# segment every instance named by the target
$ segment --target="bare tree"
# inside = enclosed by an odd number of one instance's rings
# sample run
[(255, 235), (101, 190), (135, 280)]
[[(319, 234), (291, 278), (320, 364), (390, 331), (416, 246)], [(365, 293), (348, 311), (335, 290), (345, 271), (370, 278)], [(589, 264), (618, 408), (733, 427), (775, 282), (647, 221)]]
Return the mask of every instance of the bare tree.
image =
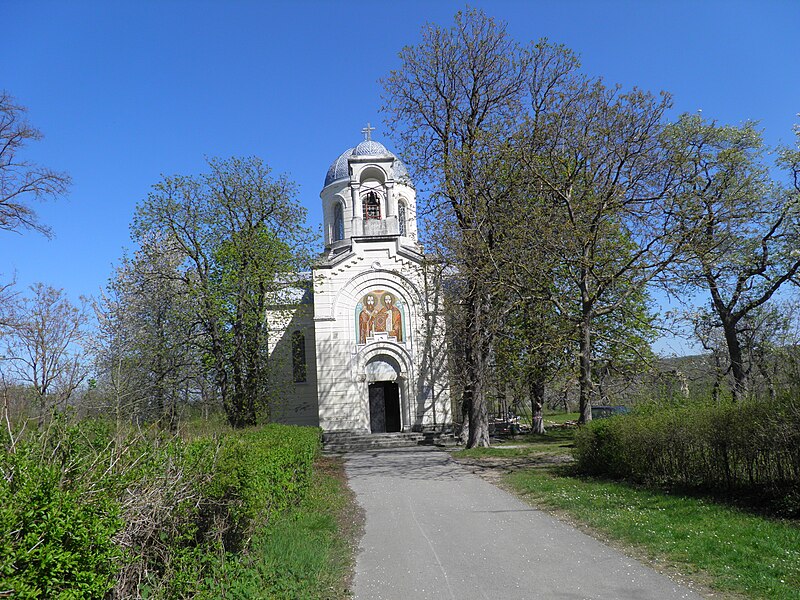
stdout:
[(23, 229), (32, 229), (49, 237), (53, 236), (50, 228), (40, 223), (35, 212), (30, 205), (31, 201), (57, 198), (66, 192), (70, 182), (68, 175), (32, 163), (21, 158), (20, 152), (28, 141), (36, 141), (42, 139), (42, 134), (28, 123), (25, 117), (25, 108), (15, 102), (13, 98), (5, 91), (0, 91), (0, 229), (17, 232)]
[(193, 396), (192, 384), (202, 371), (198, 337), (200, 333), (183, 276), (179, 269), (184, 257), (168, 240), (153, 235), (140, 239), (140, 249), (132, 256), (123, 259), (101, 300), (94, 305), (98, 320), (98, 333), (95, 354), (101, 387), (117, 419), (156, 420), (173, 429), (177, 427), (179, 406), (188, 398)]
[(7, 283), (0, 283), (0, 337), (2, 334), (2, 330), (11, 326), (13, 317), (12, 305), (16, 294), (14, 287), (15, 282), (12, 281)]
[(85, 304), (77, 307), (70, 302), (63, 290), (39, 283), (31, 286), (31, 296), (18, 299), (14, 305), (13, 325), (6, 329), (5, 342), (6, 359), (10, 365), (9, 372), (18, 383), (29, 385), (36, 395), (42, 416), (49, 408), (63, 408), (88, 375), (88, 359), (83, 345), (86, 340), (88, 318)]

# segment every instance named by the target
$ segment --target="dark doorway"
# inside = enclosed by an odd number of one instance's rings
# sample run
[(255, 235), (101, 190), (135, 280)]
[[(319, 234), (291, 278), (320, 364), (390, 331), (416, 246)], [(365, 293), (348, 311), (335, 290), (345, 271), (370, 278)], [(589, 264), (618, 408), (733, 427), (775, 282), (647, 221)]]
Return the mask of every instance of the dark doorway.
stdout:
[(401, 431), (400, 403), (398, 383), (393, 382), (377, 382), (369, 385), (370, 429), (372, 433), (397, 432)]

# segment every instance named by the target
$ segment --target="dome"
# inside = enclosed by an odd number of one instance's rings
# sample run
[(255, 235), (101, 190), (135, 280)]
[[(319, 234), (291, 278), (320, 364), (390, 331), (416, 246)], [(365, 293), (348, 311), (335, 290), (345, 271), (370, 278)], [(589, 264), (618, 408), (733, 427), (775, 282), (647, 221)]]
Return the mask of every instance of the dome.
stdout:
[(387, 150), (383, 145), (378, 142), (371, 140), (365, 140), (357, 145), (353, 152), (353, 156), (395, 156)]
[(335, 181), (349, 176), (348, 157), (352, 155), (354, 148), (350, 148), (342, 153), (331, 165), (326, 175), (325, 182), (325, 187), (334, 181)]
[(349, 171), (348, 160), (350, 157), (373, 156), (394, 158), (394, 179), (409, 186), (413, 185), (410, 179), (406, 166), (396, 156), (380, 143), (373, 140), (365, 140), (360, 143), (354, 148), (350, 148), (341, 154), (331, 165), (326, 174), (324, 186), (327, 186), (332, 183), (341, 179), (349, 177)]

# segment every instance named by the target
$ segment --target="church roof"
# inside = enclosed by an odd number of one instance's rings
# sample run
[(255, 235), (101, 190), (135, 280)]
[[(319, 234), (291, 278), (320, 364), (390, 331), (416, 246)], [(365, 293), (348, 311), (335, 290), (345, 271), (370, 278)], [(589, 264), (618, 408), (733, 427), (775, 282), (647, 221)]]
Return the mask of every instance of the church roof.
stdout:
[(399, 181), (408, 185), (412, 185), (407, 169), (400, 159), (380, 143), (370, 139), (363, 141), (353, 148), (350, 148), (341, 154), (331, 165), (326, 174), (324, 186), (349, 176), (348, 159), (351, 157), (372, 156), (384, 158), (394, 158), (394, 179)]
[(382, 144), (371, 139), (360, 142), (353, 151), (353, 156), (394, 156)]

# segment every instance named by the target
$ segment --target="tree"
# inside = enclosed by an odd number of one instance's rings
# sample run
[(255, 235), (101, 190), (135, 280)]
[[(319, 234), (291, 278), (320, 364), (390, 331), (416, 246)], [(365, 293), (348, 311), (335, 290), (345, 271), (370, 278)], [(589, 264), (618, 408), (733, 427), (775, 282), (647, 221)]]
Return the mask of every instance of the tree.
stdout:
[(649, 318), (643, 304), (645, 288), (665, 272), (676, 256), (677, 241), (673, 230), (675, 174), (668, 147), (662, 142), (663, 120), (671, 99), (664, 93), (659, 98), (637, 89), (625, 94), (617, 87), (609, 88), (600, 81), (576, 76), (564, 79), (559, 93), (543, 97), (534, 89), (529, 119), (519, 134), (519, 157), (527, 183), (526, 193), (518, 193), (517, 211), (526, 216), (527, 235), (517, 243), (521, 248), (534, 247), (550, 260), (522, 262), (516, 267), (519, 282), (544, 281), (538, 291), (552, 303), (560, 316), (573, 324), (579, 353), (580, 423), (591, 421), (591, 403), (595, 393), (594, 373), (599, 332), (616, 330), (614, 337), (626, 330), (636, 338), (649, 327)]
[(786, 169), (789, 173), (791, 180), (791, 184), (795, 192), (800, 193), (800, 125), (795, 125), (794, 130), (796, 138), (796, 143), (794, 148), (786, 147), (781, 148), (779, 152), (779, 160), (778, 164)]
[(16, 294), (13, 288), (15, 282), (12, 281), (8, 283), (0, 283), (0, 332), (4, 328), (11, 326), (13, 317), (11, 308)]
[(543, 86), (554, 86), (564, 68), (569, 68), (562, 49), (543, 44), (531, 50), (523, 49), (507, 35), (505, 25), (496, 22), (480, 11), (457, 12), (453, 26), (448, 29), (429, 24), (423, 28), (421, 44), (400, 51), (401, 67), (384, 80), (384, 106), (390, 130), (419, 181), (430, 186), (427, 210), (436, 214), (437, 227), (430, 237), (448, 241), (443, 256), (458, 274), (461, 317), (455, 320), (462, 326), (462, 342), (452, 346), (461, 348), (462, 412), (468, 424), (467, 447), (489, 445), (486, 394), (487, 359), (492, 353), (495, 327), (491, 311), (492, 297), (503, 292), (494, 283), (495, 266), (490, 258), (498, 235), (492, 214), (501, 198), (494, 194), (495, 168), (507, 150), (507, 139), (519, 120), (532, 71), (539, 74)]
[(140, 249), (132, 256), (123, 259), (100, 302), (95, 304), (100, 336), (95, 352), (101, 387), (114, 402), (111, 407), (118, 420), (131, 417), (137, 420), (158, 420), (173, 430), (177, 425), (178, 405), (189, 397), (192, 384), (201, 377), (202, 370), (197, 338), (200, 334), (179, 270), (184, 257), (167, 241), (154, 235), (140, 241)]
[(69, 178), (66, 174), (57, 172), (22, 159), (19, 154), (27, 142), (41, 140), (42, 134), (25, 120), (25, 108), (17, 104), (7, 92), (0, 90), (0, 229), (10, 231), (18, 231), (22, 229), (31, 229), (51, 238), (52, 233), (50, 229), (38, 221), (36, 213), (30, 206), (30, 201), (57, 198), (66, 192), (70, 182)]
[(155, 234), (182, 257), (176, 272), (195, 321), (203, 335), (198, 338), (205, 359), (214, 376), (216, 386), (231, 425), (237, 427), (254, 424), (260, 416), (268, 416), (271, 385), (267, 340), (269, 333), (267, 315), (269, 296), (292, 283), (294, 275), (306, 265), (309, 231), (304, 225), (305, 209), (294, 199), (295, 187), (284, 175), (273, 179), (269, 167), (258, 158), (208, 160), (209, 172), (196, 177), (176, 176), (164, 178), (138, 207), (132, 227), (132, 236), (139, 241)]
[(551, 305), (532, 295), (527, 295), (522, 299), (518, 298), (511, 310), (504, 311), (505, 317), (502, 328), (498, 335), (497, 352), (497, 361), (501, 374), (506, 380), (519, 383), (528, 395), (531, 404), (532, 426), (532, 433), (545, 434), (543, 415), (546, 387), (556, 376), (572, 366), (569, 360), (569, 324), (558, 316)]
[[(752, 122), (737, 126), (722, 126), (696, 115), (683, 115), (668, 132), (675, 151), (676, 163), (682, 171), (682, 183), (676, 194), (680, 201), (677, 224), (687, 242), (680, 251), (684, 261), (676, 264), (675, 271), (690, 289), (704, 289), (710, 296), (710, 308), (725, 339), (730, 371), (733, 377), (733, 398), (739, 399), (746, 395), (749, 372), (743, 346), (743, 337), (756, 321), (755, 316), (785, 283), (795, 277), (800, 267), (800, 254), (797, 250), (798, 234), (798, 190), (792, 193), (775, 183), (770, 176), (761, 135)], [(791, 155), (787, 150), (782, 157), (791, 168)]]
[(87, 338), (87, 327), (88, 319), (85, 303), (77, 308), (70, 302), (63, 290), (39, 283), (31, 286), (32, 296), (17, 299), (14, 305), (13, 325), (6, 330), (6, 352), (11, 374), (16, 381), (31, 386), (36, 396), (42, 416), (49, 408), (63, 408), (88, 375), (88, 361), (84, 344)]

